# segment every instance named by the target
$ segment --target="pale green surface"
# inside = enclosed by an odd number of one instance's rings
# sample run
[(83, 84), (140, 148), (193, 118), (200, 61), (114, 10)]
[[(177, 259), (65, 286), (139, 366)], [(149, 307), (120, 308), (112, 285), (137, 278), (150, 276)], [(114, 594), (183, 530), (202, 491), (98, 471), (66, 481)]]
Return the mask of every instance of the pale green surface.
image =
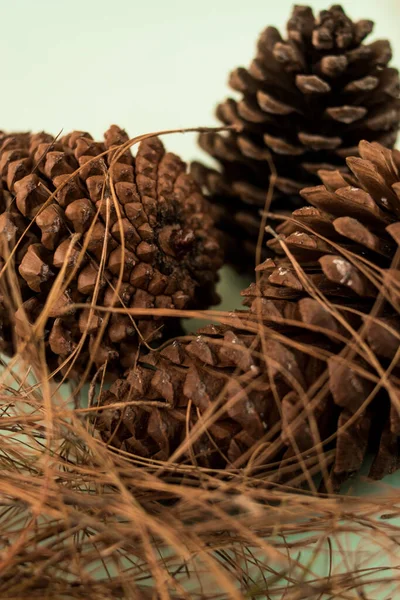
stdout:
[[(85, 129), (98, 136), (113, 122), (121, 124), (133, 135), (160, 129), (217, 124), (213, 114), (215, 104), (231, 93), (226, 84), (229, 71), (240, 64), (247, 66), (253, 57), (256, 37), (266, 25), (274, 25), (283, 30), (293, 2), (289, 0), (149, 0), (0, 0), (0, 10), (2, 27), (0, 42), (2, 98), (1, 102), (0, 129), (45, 129), (55, 134), (60, 130)], [(396, 63), (400, 63), (400, 37), (398, 33), (400, 0), (347, 0), (342, 3), (352, 18), (371, 18), (377, 22), (372, 38), (389, 37), (393, 42)], [(201, 156), (193, 134), (172, 136), (167, 141), (169, 149), (182, 153), (187, 161)], [(303, 0), (317, 11), (334, 4), (334, 0)]]
[[(57, 134), (60, 130), (84, 129), (99, 137), (112, 121), (121, 124), (132, 135), (160, 129), (216, 124), (213, 114), (214, 104), (229, 93), (226, 84), (228, 72), (237, 65), (246, 65), (252, 59), (256, 36), (268, 23), (283, 28), (292, 4), (291, 0), (247, 0), (204, 0), (197, 2), (190, 0), (112, 0), (59, 0), (0, 0), (2, 27), (0, 42), (2, 93), (0, 130), (44, 129)], [(342, 3), (353, 18), (371, 18), (377, 22), (373, 38), (389, 37), (393, 43), (395, 54), (394, 64), (400, 63), (400, 37), (399, 32), (400, 0), (351, 0)], [(223, 308), (229, 310), (240, 305), (239, 291), (249, 282), (238, 279), (231, 270), (225, 269), (220, 291), (223, 295)], [(201, 157), (194, 134), (171, 136), (165, 141), (169, 149), (180, 153), (187, 160)], [(358, 494), (367, 494), (373, 489), (359, 480), (349, 486)], [(309, 3), (317, 10), (329, 6), (329, 0), (315, 0)], [(327, 556), (322, 552), (319, 567), (321, 574), (327, 574)], [(400, 475), (386, 478), (392, 486), (400, 487)], [(364, 551), (371, 554), (371, 564), (377, 564), (377, 559), (372, 556), (376, 549), (367, 546)], [(391, 596), (388, 589), (386, 594), (367, 596), (375, 600)], [(346, 541), (353, 548), (358, 545), (356, 537)]]

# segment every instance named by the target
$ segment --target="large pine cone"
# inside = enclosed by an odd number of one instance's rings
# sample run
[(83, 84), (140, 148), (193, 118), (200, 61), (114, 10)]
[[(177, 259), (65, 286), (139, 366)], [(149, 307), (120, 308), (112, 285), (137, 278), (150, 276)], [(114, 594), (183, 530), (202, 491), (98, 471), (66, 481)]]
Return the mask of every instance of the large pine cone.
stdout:
[(295, 209), (299, 190), (316, 182), (316, 174), (319, 169), (345, 167), (345, 158), (356, 154), (359, 140), (378, 141), (386, 147), (394, 147), (400, 118), (399, 79), (397, 70), (387, 66), (391, 58), (391, 47), (387, 40), (376, 41), (368, 45), (362, 43), (372, 30), (373, 22), (365, 20), (353, 23), (340, 6), (336, 5), (315, 18), (310, 7), (295, 6), (287, 25), (287, 40), (283, 39), (275, 27), (268, 27), (259, 38), (256, 56), (248, 69), (240, 67), (231, 74), (229, 82), (231, 87), (242, 95), (239, 101), (229, 98), (217, 107), (217, 116), (222, 122), (239, 128), (238, 132), (200, 134), (200, 146), (220, 163), (220, 173), (196, 162), (193, 166), (193, 173), (219, 208), (219, 227), (227, 233), (226, 241), (228, 256), (241, 267), (245, 261), (243, 250), (237, 251), (237, 240), (241, 241), (253, 265), (260, 222), (259, 210), (264, 207), (271, 174), (267, 159), (269, 154), (277, 171), (274, 210), (280, 212)]
[(357, 471), (360, 467), (370, 439), (379, 447), (370, 474), (378, 478), (400, 467), (400, 374), (398, 353), (400, 334), (398, 283), (400, 279), (399, 259), (400, 225), (400, 152), (386, 149), (376, 143), (360, 142), (359, 157), (350, 157), (347, 161), (352, 175), (344, 176), (339, 172), (320, 171), (324, 185), (305, 189), (300, 193), (312, 205), (294, 211), (292, 218), (278, 228), (279, 238), (268, 242), (278, 256), (260, 265), (261, 276), (258, 284), (253, 284), (243, 293), (253, 310), (261, 302), (265, 318), (270, 314), (271, 304), (282, 304), (292, 315), (301, 297), (313, 295), (314, 309), (303, 312), (301, 320), (318, 330), (323, 329), (339, 343), (338, 352), (328, 361), (329, 385), (334, 403), (341, 409), (338, 425), (337, 453), (335, 467), (335, 475)]
[[(104, 441), (119, 449), (148, 459), (165, 461), (174, 457), (178, 462), (188, 465), (231, 470), (251, 465), (251, 471), (258, 474), (270, 470), (272, 465), (280, 464), (279, 477), (298, 471), (297, 452), (307, 450), (314, 445), (311, 425), (304, 426), (304, 414), (294, 390), (302, 389), (307, 390), (324, 371), (330, 342), (320, 337), (318, 352), (308, 354), (300, 349), (286, 346), (285, 339), (278, 331), (267, 336), (262, 344), (255, 332), (254, 314), (237, 312), (228, 326), (208, 326), (190, 341), (185, 340), (169, 343), (162, 351), (140, 356), (138, 363), (124, 378), (116, 381), (109, 390), (101, 394), (99, 405), (103, 408), (94, 419)], [(334, 432), (337, 411), (334, 404), (324, 401), (315, 409), (319, 425), (325, 437)], [(311, 340), (307, 334), (294, 337), (301, 348), (308, 345)], [(315, 464), (316, 457), (308, 451), (308, 460)], [(294, 421), (301, 412), (303, 419), (299, 422)], [(281, 412), (285, 425), (282, 431)]]
[[(348, 158), (351, 174), (345, 177), (339, 172), (320, 172), (326, 184), (303, 190), (302, 195), (313, 205), (297, 210), (279, 229), (279, 238), (270, 243), (277, 256), (259, 266), (259, 280), (242, 293), (250, 311), (236, 313), (230, 326), (208, 328), (190, 343), (175, 343), (166, 347), (160, 354), (140, 357), (139, 366), (102, 397), (102, 403), (134, 402), (129, 408), (102, 412), (98, 422), (104, 438), (119, 447), (143, 456), (161, 458), (170, 457), (180, 443), (185, 442), (181, 460), (205, 466), (232, 468), (251, 465), (251, 469), (272, 471), (278, 465), (278, 479), (304, 479), (307, 465), (314, 472), (326, 469), (332, 489), (337, 489), (346, 478), (359, 471), (369, 449), (374, 453), (369, 475), (377, 480), (400, 468), (400, 378), (399, 355), (400, 323), (399, 309), (400, 175), (400, 152), (387, 150), (378, 144), (363, 142), (359, 148), (360, 158)], [(213, 424), (190, 446), (190, 429), (212, 412), (216, 414)], [(134, 406), (136, 400), (159, 401), (158, 406)], [(258, 332), (260, 324), (264, 326), (262, 343)]]
[[(131, 155), (127, 133), (113, 125), (105, 134), (103, 142), (95, 142), (88, 133), (74, 132), (57, 141), (45, 133), (4, 135), (0, 141), (0, 171), (2, 180), (0, 228), (3, 260), (23, 235), (14, 257), (20, 298), (11, 293), (7, 270), (2, 278), (1, 317), (3, 350), (12, 351), (14, 341), (11, 328), (15, 321), (17, 335), (25, 339), (30, 333), (26, 318), (30, 324), (41, 314), (60, 270), (67, 262), (63, 288), (54, 298), (49, 308), (45, 333), (49, 364), (54, 367), (74, 357), (75, 368), (86, 367), (89, 359), (98, 367), (107, 361), (112, 372), (133, 363), (139, 338), (149, 342), (160, 336), (165, 323), (159, 318), (140, 318), (135, 321), (128, 316), (73, 308), (75, 303), (134, 308), (176, 308), (205, 307), (216, 300), (214, 285), (222, 262), (220, 248), (209, 205), (179, 157), (165, 151), (160, 139), (153, 137), (141, 142), (135, 158)], [(117, 290), (121, 268), (122, 284)], [(117, 150), (125, 142), (126, 148)]]

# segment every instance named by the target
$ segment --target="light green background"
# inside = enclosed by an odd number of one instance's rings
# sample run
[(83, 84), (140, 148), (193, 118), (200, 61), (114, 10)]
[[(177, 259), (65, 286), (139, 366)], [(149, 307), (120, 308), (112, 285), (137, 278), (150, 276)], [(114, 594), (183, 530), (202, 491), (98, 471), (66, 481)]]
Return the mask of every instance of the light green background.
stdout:
[[(229, 93), (226, 83), (229, 71), (239, 65), (248, 65), (253, 55), (256, 37), (266, 25), (273, 24), (283, 29), (292, 5), (291, 0), (185, 0), (0, 0), (1, 33), (0, 38), (1, 75), (0, 130), (46, 130), (55, 134), (61, 130), (84, 129), (98, 137), (114, 122), (126, 128), (130, 136), (161, 129), (213, 125), (217, 123), (213, 114), (214, 105)], [(376, 23), (373, 39), (387, 37), (392, 41), (394, 52), (394, 65), (400, 64), (400, 0), (349, 0), (343, 4), (351, 18), (372, 18)], [(230, 309), (240, 304), (239, 291), (246, 283), (246, 279), (240, 279), (229, 269), (225, 269), (220, 289), (223, 296), (223, 308)], [(195, 134), (179, 134), (164, 140), (169, 149), (179, 153), (187, 160), (204, 157), (197, 147)], [(364, 494), (372, 490), (359, 480), (349, 485), (353, 492)], [(370, 565), (376, 564), (375, 548), (364, 546), (363, 551), (371, 556)], [(328, 6), (329, 2), (315, 0), (309, 3), (317, 11)], [(382, 594), (373, 591), (370, 598), (389, 598), (393, 593), (388, 589)], [(327, 554), (320, 555), (320, 574), (327, 570)], [(400, 488), (400, 475), (387, 478), (388, 483)], [(359, 538), (349, 539), (349, 547), (358, 546)]]
[[(0, 38), (1, 78), (0, 128), (46, 130), (55, 134), (60, 130), (85, 129), (98, 136), (113, 122), (120, 124), (132, 135), (159, 129), (216, 124), (212, 107), (229, 93), (226, 83), (229, 71), (240, 64), (247, 66), (252, 58), (257, 35), (267, 25), (273, 24), (283, 30), (293, 3), (288, 0), (6, 0), (0, 0), (1, 33)], [(396, 62), (400, 63), (400, 39), (398, 22), (400, 17), (400, 0), (348, 0), (342, 4), (353, 19), (370, 18), (377, 22), (373, 37), (387, 37), (393, 41)], [(195, 133), (168, 138), (168, 147), (190, 160), (201, 155), (195, 144)], [(310, 3), (316, 12), (334, 3), (327, 0), (315, 0)]]

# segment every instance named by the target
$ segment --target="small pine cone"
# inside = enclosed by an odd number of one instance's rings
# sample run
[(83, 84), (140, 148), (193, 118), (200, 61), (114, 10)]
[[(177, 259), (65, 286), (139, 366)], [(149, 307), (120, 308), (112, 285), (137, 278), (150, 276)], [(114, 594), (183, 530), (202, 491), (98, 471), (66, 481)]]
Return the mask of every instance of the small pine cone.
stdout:
[[(294, 450), (293, 443), (303, 451), (313, 446), (311, 429), (309, 422), (294, 423), (295, 417), (301, 413), (300, 404), (294, 396), (294, 390), (307, 389), (325, 369), (325, 360), (285, 346), (279, 339), (272, 336), (264, 341), (263, 348), (255, 334), (246, 330), (246, 321), (253, 318), (250, 313), (238, 314), (232, 320), (232, 326), (211, 326), (200, 331), (198, 336), (187, 342), (175, 340), (159, 352), (141, 356), (137, 365), (122, 379), (116, 381), (108, 391), (102, 393), (99, 402), (102, 409), (95, 418), (95, 425), (105, 442), (114, 447), (144, 458), (164, 461), (172, 458), (184, 464), (217, 469), (236, 469), (251, 465), (255, 472), (260, 473), (277, 461), (284, 460), (290, 467), (280, 470), (292, 472), (298, 465), (293, 465)], [(314, 409), (321, 431), (327, 436), (334, 431), (336, 407), (326, 401)], [(281, 412), (284, 413), (285, 428), (281, 436)], [(297, 339), (307, 345), (307, 336)], [(277, 398), (283, 398), (280, 406)]]
[[(0, 148), (0, 170), (2, 181), (0, 228), (2, 240), (1, 259), (7, 260), (8, 252), (28, 227), (14, 255), (22, 306), (9, 295), (7, 311), (0, 304), (3, 328), (7, 329), (3, 346), (9, 346), (12, 341), (8, 314), (12, 316), (18, 338), (27, 336), (27, 323), (33, 323), (47, 302), (60, 269), (66, 267), (63, 287), (48, 309), (48, 320), (45, 330), (48, 359), (52, 367), (62, 364), (74, 354), (76, 371), (86, 367), (90, 359), (97, 368), (107, 362), (111, 373), (132, 364), (140, 337), (148, 342), (158, 338), (168, 322), (159, 317), (131, 318), (127, 315), (90, 310), (90, 304), (121, 308), (203, 308), (216, 301), (215, 284), (222, 259), (218, 238), (207, 202), (179, 157), (165, 151), (160, 139), (153, 137), (140, 143), (135, 159), (128, 148), (124, 151), (117, 148), (129, 140), (127, 134), (114, 124), (106, 133), (102, 142), (97, 142), (86, 132), (73, 132), (58, 141), (45, 133), (4, 135)], [(78, 303), (88, 304), (88, 309), (80, 310), (74, 307)], [(123, 281), (118, 289), (120, 272)]]
[[(295, 318), (318, 331), (322, 331), (339, 346), (328, 362), (329, 382), (333, 402), (341, 409), (338, 424), (336, 457), (333, 475), (339, 481), (360, 468), (370, 441), (375, 445), (376, 451), (370, 475), (378, 479), (400, 467), (400, 373), (398, 352), (400, 335), (399, 292), (400, 271), (398, 258), (400, 239), (400, 151), (388, 150), (376, 143), (360, 142), (359, 157), (349, 157), (347, 161), (351, 174), (344, 176), (338, 171), (319, 171), (324, 185), (304, 189), (301, 194), (310, 205), (294, 211), (291, 218), (278, 227), (279, 237), (268, 243), (277, 255), (274, 259), (268, 259), (259, 267), (260, 280), (242, 293), (253, 313), (260, 311), (264, 320), (271, 320), (274, 311), (279, 313), (278, 321)], [(375, 386), (388, 368), (386, 379), (379, 388)], [(310, 296), (322, 295), (320, 302)], [(287, 257), (287, 250), (293, 256), (292, 261)]]
[(273, 160), (277, 173), (274, 189), (276, 202), (272, 210), (281, 213), (298, 207), (298, 191), (317, 182), (316, 174), (319, 169), (345, 169), (345, 158), (356, 154), (359, 140), (377, 141), (387, 147), (394, 147), (400, 118), (399, 79), (397, 70), (388, 66), (392, 53), (388, 40), (379, 40), (367, 45), (362, 42), (374, 28), (372, 21), (364, 20), (353, 23), (337, 4), (315, 18), (310, 7), (296, 5), (287, 25), (287, 40), (283, 39), (275, 27), (267, 27), (259, 38), (256, 56), (248, 69), (240, 67), (231, 74), (229, 82), (231, 88), (242, 95), (239, 101), (229, 98), (217, 107), (216, 115), (225, 125), (235, 125), (238, 131), (200, 134), (200, 146), (220, 163), (220, 173), (199, 163), (193, 164), (192, 173), (218, 206), (219, 227), (227, 234), (226, 243), (228, 257), (240, 267), (245, 263), (243, 251), (237, 252), (238, 238), (253, 264), (260, 223), (259, 210), (265, 206), (271, 173), (267, 159)]

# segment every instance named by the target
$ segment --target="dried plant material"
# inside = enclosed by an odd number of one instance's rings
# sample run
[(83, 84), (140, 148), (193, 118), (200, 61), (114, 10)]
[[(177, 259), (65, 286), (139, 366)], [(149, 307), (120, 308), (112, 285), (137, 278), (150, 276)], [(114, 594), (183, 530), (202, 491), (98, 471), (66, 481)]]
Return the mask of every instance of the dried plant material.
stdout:
[[(338, 176), (332, 177), (330, 191), (338, 190), (335, 214), (313, 207), (300, 219), (288, 219), (282, 226), (276, 256), (258, 267), (254, 284), (242, 293), (250, 309), (233, 312), (187, 310), (178, 294), (175, 305), (149, 303), (149, 285), (155, 296), (165, 282), (154, 274), (154, 249), (149, 220), (130, 226), (144, 209), (131, 199), (132, 159), (122, 133), (114, 128), (105, 135), (106, 150), (80, 131), (55, 142), (32, 164), (29, 136), (23, 133), (8, 143), (18, 166), (6, 167), (0, 221), (3, 245), (0, 304), (5, 347), (13, 353), (9, 332), (13, 326), (21, 344), (1, 373), (0, 536), (2, 541), (0, 584), (1, 598), (186, 599), (211, 600), (267, 598), (379, 597), (381, 591), (399, 596), (397, 496), (381, 485), (370, 498), (339, 498), (318, 491), (334, 492), (345, 478), (359, 470), (368, 446), (376, 450), (369, 476), (377, 478), (398, 468), (400, 427), (398, 374), (397, 245), (400, 239), (395, 204), (389, 210), (379, 195), (352, 202), (366, 218), (353, 228), (339, 209), (345, 199)], [(141, 348), (122, 345), (129, 327), (148, 322), (150, 339), (153, 321), (164, 322), (181, 316), (215, 320), (196, 335), (167, 341), (154, 352), (143, 341)], [(371, 164), (353, 168), (370, 184), (375, 163), (379, 187), (397, 189), (397, 153), (376, 154), (376, 146), (364, 146), (362, 157)], [(95, 355), (98, 368), (89, 387), (83, 375), (73, 397), (62, 396), (56, 373), (48, 372), (53, 359), (73, 354), (78, 372), (85, 371)], [(159, 246), (167, 258), (175, 247), (194, 244), (191, 234), (172, 235), (167, 223), (160, 233)], [(150, 160), (135, 177), (149, 191), (152, 185)], [(115, 268), (122, 286), (115, 285), (122, 300), (115, 302), (108, 272)], [(128, 365), (128, 371), (107, 389), (106, 377), (118, 362), (114, 375)], [(136, 290), (133, 306), (124, 287), (134, 277)], [(31, 176), (30, 184), (16, 203), (19, 182)], [(348, 261), (338, 282), (336, 259)], [(102, 194), (111, 194), (103, 214)], [(70, 326), (72, 316), (86, 336)], [(320, 557), (326, 558), (327, 569), (320, 573)], [(352, 536), (352, 554), (347, 553), (348, 534)], [(74, 281), (73, 295), (62, 287)], [(66, 359), (66, 374), (73, 373)], [(367, 261), (372, 251), (376, 262)], [(194, 299), (203, 306), (203, 296)]]
[[(73, 132), (57, 141), (45, 133), (33, 134), (2, 135), (0, 150), (0, 164), (3, 185), (1, 215), (3, 274), (5, 269), (17, 269), (17, 292), (6, 292), (9, 308), (1, 311), (3, 350), (9, 350), (12, 343), (11, 323), (14, 317), (18, 321), (17, 334), (29, 344), (37, 315), (41, 315), (45, 338), (48, 363), (54, 369), (61, 365), (65, 373), (72, 375), (86, 368), (91, 360), (96, 368), (108, 363), (110, 372), (133, 365), (139, 342), (150, 343), (162, 335), (165, 323), (161, 318), (145, 318), (135, 321), (127, 315), (99, 315), (91, 305), (180, 309), (205, 307), (216, 302), (215, 284), (222, 257), (210, 207), (180, 157), (166, 151), (158, 137), (149, 137), (140, 143), (135, 157), (131, 155), (129, 138), (123, 130), (114, 125), (105, 133), (103, 142), (97, 142), (86, 132)], [(87, 309), (75, 310), (76, 303), (87, 304)]]
[[(385, 486), (375, 488), (372, 496), (364, 498), (317, 496), (315, 474), (335, 461), (334, 444), (316, 446), (315, 422), (319, 408), (328, 417), (328, 429), (334, 424), (329, 413), (335, 406), (316, 396), (302, 393), (335, 353), (336, 336), (342, 335), (335, 319), (324, 313), (318, 302), (305, 298), (301, 303), (302, 315), (314, 314), (314, 324), (330, 330), (331, 339), (322, 332), (318, 339), (300, 334), (295, 302), (270, 302), (261, 321), (257, 312), (228, 313), (182, 311), (181, 315), (218, 318), (222, 324), (204, 327), (197, 337), (169, 343), (147, 356), (142, 353), (138, 367), (106, 393), (101, 370), (88, 391), (79, 395), (80, 408), (73, 410), (48, 374), (46, 362), (41, 362), (41, 383), (30, 382), (29, 370), (4, 368), (0, 393), (2, 407), (0, 533), (4, 546), (1, 556), (0, 596), (7, 598), (145, 598), (217, 600), (256, 597), (320, 598), (321, 594), (345, 598), (367, 589), (371, 596), (390, 589), (395, 597), (400, 588), (396, 568), (398, 561), (398, 503), (395, 494)], [(260, 415), (244, 409), (241, 400), (257, 401), (257, 385), (267, 382), (276, 390), (276, 402), (282, 409), (282, 422), (277, 417), (275, 433), (261, 424), (263, 435), (260, 439)], [(385, 452), (379, 456), (386, 469), (388, 457), (393, 460), (393, 438), (385, 432)], [(240, 454), (241, 459), (223, 469), (222, 448)], [(44, 339), (34, 339), (34, 355), (44, 357)], [(314, 494), (296, 494), (293, 487), (305, 481)], [(360, 429), (352, 463), (359, 459), (363, 437)], [(95, 429), (115, 433), (104, 445)], [(222, 379), (229, 393), (229, 401), (223, 392), (216, 398)], [(96, 383), (105, 402), (99, 406)], [(400, 432), (399, 423), (393, 411), (392, 422)], [(234, 442), (226, 434), (236, 429)], [(352, 552), (347, 551), (351, 534)], [(289, 390), (280, 402), (283, 389)]]
[[(367, 44), (363, 41), (373, 30), (373, 22), (364, 20), (353, 23), (338, 4), (314, 17), (312, 9), (306, 6), (295, 6), (287, 25), (287, 39), (283, 39), (275, 27), (267, 27), (260, 35), (255, 58), (248, 69), (241, 67), (232, 72), (229, 82), (232, 89), (242, 95), (238, 101), (230, 97), (218, 106), (216, 115), (224, 124), (235, 125), (238, 131), (200, 134), (200, 146), (220, 163), (220, 172), (198, 163), (193, 164), (192, 171), (218, 208), (220, 228), (225, 232), (228, 257), (241, 268), (245, 263), (243, 252), (237, 250), (237, 239), (241, 240), (253, 266), (260, 224), (259, 209), (264, 207), (270, 180), (273, 181), (276, 202), (273, 209), (280, 213), (297, 208), (298, 191), (317, 182), (317, 171), (322, 169), (328, 173), (334, 168), (346, 171), (345, 158), (356, 154), (359, 140), (377, 141), (388, 148), (394, 146), (400, 119), (398, 71), (388, 65), (391, 58), (391, 47), (386, 39)], [(271, 178), (271, 160), (276, 167), (277, 176)]]
[[(104, 411), (95, 406), (73, 410), (60, 395), (54, 382), (30, 386), (27, 373), (7, 367), (2, 376), (1, 399), (2, 407), (0, 533), (2, 539), (0, 597), (7, 599), (25, 598), (72, 599), (91, 598), (98, 600), (108, 598), (148, 600), (155, 598), (213, 600), (257, 598), (349, 598), (362, 590), (372, 598), (390, 593), (395, 597), (399, 594), (398, 559), (399, 508), (397, 496), (387, 487), (375, 487), (375, 494), (358, 499), (354, 496), (338, 498), (299, 494), (275, 482), (273, 468), (254, 478), (249, 471), (212, 471), (198, 464), (176, 464), (141, 458), (139, 453), (113, 452), (95, 437), (86, 417), (100, 416)], [(154, 416), (149, 431), (162, 447), (170, 432), (170, 425), (160, 416), (161, 408)], [(285, 401), (293, 418), (296, 414), (294, 394), (288, 394)], [(36, 352), (43, 356), (43, 341), (37, 341)], [(169, 355), (176, 357), (181, 350), (173, 348)], [(243, 429), (249, 430), (249, 424), (242, 423)], [(222, 347), (215, 354), (222, 357)]]

